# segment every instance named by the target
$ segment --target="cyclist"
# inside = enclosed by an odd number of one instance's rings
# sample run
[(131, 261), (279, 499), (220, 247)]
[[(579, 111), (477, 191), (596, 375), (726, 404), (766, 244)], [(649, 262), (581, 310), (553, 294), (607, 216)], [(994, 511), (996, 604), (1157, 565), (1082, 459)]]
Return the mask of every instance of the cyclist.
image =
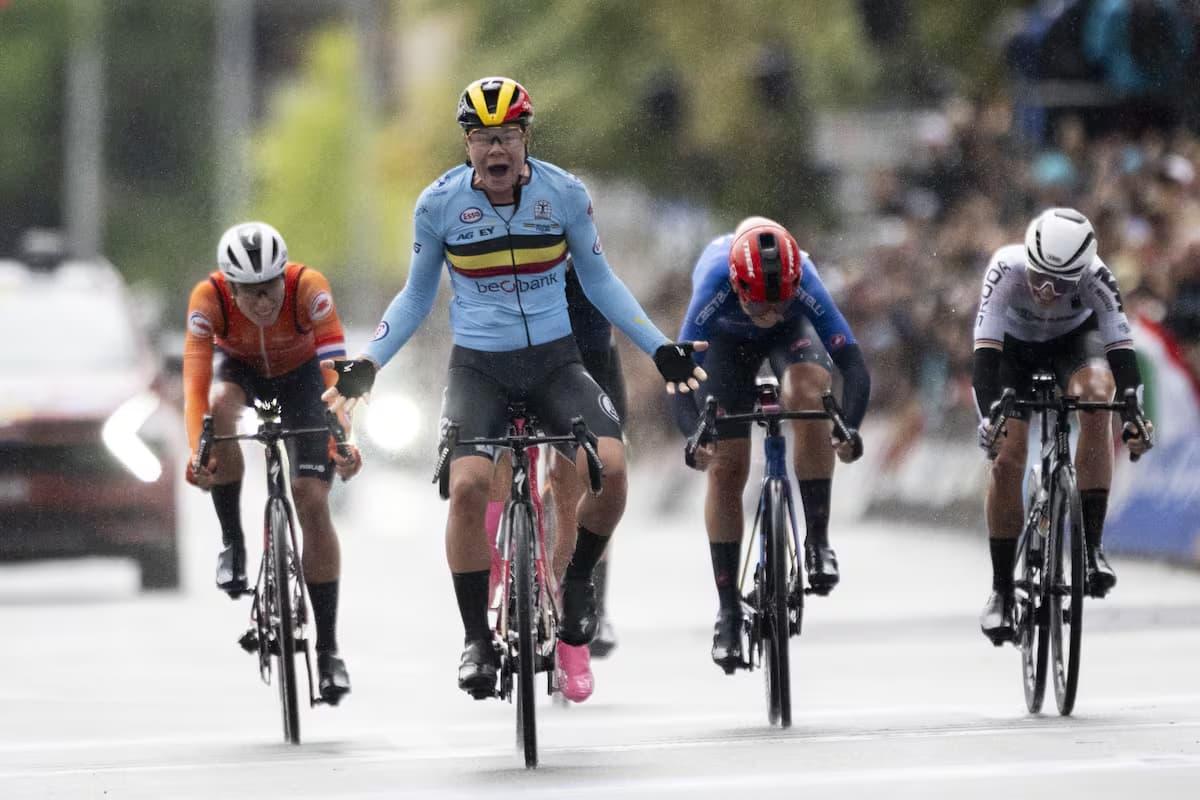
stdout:
[[(344, 355), (343, 332), (327, 280), (319, 271), (288, 260), (287, 246), (278, 231), (264, 222), (248, 222), (231, 227), (221, 236), (216, 254), (219, 268), (193, 288), (189, 301), (183, 363), (186, 426), (192, 453), (187, 469), (187, 480), (211, 493), (225, 545), (218, 557), (216, 586), (236, 597), (247, 589), (245, 542), (239, 511), (244, 464), (237, 442), (216, 443), (206, 464), (195, 463), (203, 416), (211, 412), (216, 435), (234, 434), (238, 417), (255, 399), (278, 399), (285, 427), (325, 426), (322, 392), (327, 383), (318, 364), (320, 358)], [(311, 435), (288, 440), (293, 494), (303, 539), (302, 565), (316, 623), (320, 695), (334, 705), (351, 689), (345, 664), (337, 652), (336, 625), (340, 570), (339, 541), (330, 516), (328, 497), (334, 471), (347, 480), (361, 468), (361, 457), (352, 445), (349, 458), (340, 456), (327, 435)]]
[[(783, 226), (765, 217), (748, 217), (731, 233), (713, 240), (702, 252), (693, 271), (693, 293), (680, 336), (711, 341), (702, 363), (710, 375), (695, 397), (715, 396), (723, 413), (750, 412), (756, 396), (755, 378), (765, 361), (782, 383), (782, 403), (786, 410), (822, 410), (821, 395), (830, 390), (835, 363), (843, 379), (843, 415), (852, 435), (846, 443), (833, 441), (829, 421), (794, 421), (793, 463), (806, 519), (805, 562), (812, 588), (823, 595), (834, 589), (840, 577), (836, 555), (827, 538), (834, 455), (847, 464), (862, 456), (862, 440), (857, 430), (865, 414), (870, 392), (870, 377), (860, 349), (848, 325), (822, 283), (813, 261)], [(742, 497), (750, 465), (749, 423), (696, 452), (694, 466), (708, 472), (705, 518), (719, 603), (712, 648), (713, 661), (727, 670), (741, 663), (741, 604), (737, 589), (740, 544), (744, 529)], [(699, 411), (693, 397), (677, 396), (672, 401), (677, 426), (688, 437), (697, 427)]]
[[(587, 494), (579, 504), (576, 545), (564, 577), (560, 645), (583, 656), (598, 627), (592, 572), (623, 512), (627, 487), (620, 420), (609, 398), (583, 368), (572, 334), (563, 288), (568, 253), (588, 298), (645, 352), (652, 354), (670, 392), (686, 392), (704, 378), (685, 345), (671, 343), (652, 323), (604, 258), (587, 190), (577, 177), (528, 154), (533, 107), (527, 90), (511, 78), (491, 77), (472, 82), (460, 95), (456, 119), (463, 129), (467, 163), (447, 171), (420, 195), (414, 213), (414, 250), (407, 283), (388, 308), (373, 340), (359, 359), (336, 363), (340, 380), (325, 396), (341, 407), (369, 390), (376, 372), (402, 347), (433, 307), (442, 263), (446, 263), (454, 290), (450, 313), (455, 345), (450, 360), (444, 414), (459, 424), (462, 438), (503, 436), (509, 400), (524, 400), (552, 432), (568, 430), (570, 418), (580, 414), (599, 439), (598, 451), (606, 467), (604, 490), (597, 498)], [(493, 694), (498, 670), (487, 618), (490, 548), (483, 528), (494, 465), (490, 453), (462, 446), (452, 455), (446, 552), (466, 636), (458, 676), (459, 687), (479, 699)], [(575, 461), (580, 480), (586, 480), (586, 460), (580, 453)]]
[[(1024, 243), (1005, 246), (993, 253), (985, 272), (974, 330), (973, 384), (982, 421), (979, 428), (980, 442), (993, 460), (985, 505), (993, 573), (991, 592), (979, 619), (983, 634), (996, 644), (1011, 639), (1014, 631), (1013, 572), (1017, 540), (1024, 523), (1022, 480), (1026, 464), (1030, 414), (1027, 410), (1006, 422), (1006, 434), (990, 447), (989, 411), (1007, 386), (1021, 397), (1030, 397), (1032, 373), (1052, 369), (1062, 389), (1087, 401), (1107, 402), (1130, 387), (1141, 392), (1141, 379), (1119, 288), (1113, 274), (1098, 256), (1093, 226), (1083, 214), (1071, 208), (1049, 208), (1033, 219), (1027, 228)], [(1085, 535), (1089, 594), (1101, 598), (1116, 584), (1116, 576), (1104, 554), (1101, 543), (1113, 465), (1109, 412), (1079, 414), (1079, 436), (1075, 459)], [(1130, 452), (1145, 453), (1151, 443), (1136, 437), (1128, 441)]]

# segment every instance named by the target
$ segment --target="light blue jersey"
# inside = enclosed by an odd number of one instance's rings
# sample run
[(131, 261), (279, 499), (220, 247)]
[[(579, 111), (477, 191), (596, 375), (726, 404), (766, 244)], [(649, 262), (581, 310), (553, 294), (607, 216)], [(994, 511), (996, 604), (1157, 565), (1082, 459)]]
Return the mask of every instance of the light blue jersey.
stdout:
[(404, 345), (432, 309), (443, 263), (449, 272), (454, 292), (449, 315), (456, 345), (475, 350), (498, 352), (517, 350), (572, 335), (565, 294), (565, 276), (569, 257), (589, 300), (647, 354), (668, 341), (607, 263), (593, 219), (589, 194), (580, 179), (553, 165), (530, 157), (530, 181), (519, 189), (518, 205), (493, 207), (483, 191), (472, 187), (473, 168), (463, 165), (450, 170), (422, 192), (414, 213), (414, 249), (407, 284), (389, 306), (365, 354), (382, 366)]

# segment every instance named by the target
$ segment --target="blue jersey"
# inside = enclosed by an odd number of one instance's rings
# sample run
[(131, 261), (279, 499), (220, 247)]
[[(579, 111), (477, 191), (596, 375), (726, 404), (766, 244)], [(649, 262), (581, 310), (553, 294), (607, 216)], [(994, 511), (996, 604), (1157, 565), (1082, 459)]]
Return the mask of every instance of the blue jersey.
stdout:
[(580, 179), (553, 165), (530, 157), (530, 180), (520, 190), (518, 205), (493, 207), (483, 191), (472, 187), (473, 168), (463, 165), (450, 170), (422, 192), (414, 213), (414, 247), (407, 284), (390, 305), (365, 354), (383, 366), (411, 336), (433, 307), (443, 263), (449, 272), (454, 293), (449, 313), (456, 346), (494, 352), (517, 350), (568, 336), (572, 333), (565, 294), (565, 276), (569, 257), (587, 297), (643, 351), (650, 353), (669, 340), (657, 329), (606, 261), (593, 219), (589, 194)]
[[(812, 324), (827, 352), (837, 361), (837, 353), (856, 342), (849, 326), (824, 286), (813, 262), (807, 253), (802, 252), (802, 277), (797, 296), (787, 308), (785, 319), (772, 328), (759, 328), (743, 310), (729, 280), (729, 251), (734, 235), (728, 234), (712, 241), (701, 254), (694, 269), (692, 298), (680, 334), (680, 341), (707, 340), (726, 338), (741, 341), (752, 341), (768, 338), (789, 327), (801, 317), (806, 317)], [(696, 362), (702, 363), (704, 353), (695, 353)]]

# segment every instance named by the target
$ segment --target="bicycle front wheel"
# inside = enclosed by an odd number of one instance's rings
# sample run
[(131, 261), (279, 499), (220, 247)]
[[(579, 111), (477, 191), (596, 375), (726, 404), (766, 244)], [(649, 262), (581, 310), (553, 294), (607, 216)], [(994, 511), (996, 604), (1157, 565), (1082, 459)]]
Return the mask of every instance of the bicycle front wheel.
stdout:
[(788, 593), (791, 562), (787, 542), (789, 533), (784, 489), (781, 479), (771, 479), (766, 488), (762, 533), (765, 543), (765, 601), (762, 611), (765, 617), (765, 637), (766, 663), (764, 671), (768, 700), (768, 717), (770, 722), (787, 729), (791, 724), (790, 669), (788, 645), (790, 633), (788, 606)]
[(1044, 607), (1046, 600), (1042, 590), (1042, 576), (1045, 545), (1035, 527), (1027, 526), (1021, 535), (1018, 546), (1019, 558), (1015, 586), (1017, 644), (1021, 652), (1023, 691), (1028, 712), (1037, 714), (1041, 710), (1046, 685), (1049, 638), (1046, 631)]
[(277, 675), (285, 742), (300, 744), (300, 728), (295, 659), (295, 612), (291, 583), (293, 559), (290, 518), (283, 500), (274, 498), (269, 500), (266, 516), (271, 571), (268, 582), (268, 590), (271, 607), (269, 627), (276, 647), (274, 648), (278, 666)]
[(1051, 641), (1056, 705), (1061, 715), (1071, 715), (1075, 703), (1081, 659), (1081, 643), (1086, 573), (1081, 507), (1073, 468), (1065, 464), (1060, 470), (1052, 506), (1051, 549), (1054, 553), (1053, 590), (1050, 606)]
[(531, 511), (527, 505), (519, 504), (513, 508), (511, 516), (511, 558), (513, 570), (515, 613), (518, 645), (517, 722), (518, 746), (523, 747), (526, 768), (535, 768), (538, 762), (534, 682), (537, 662), (537, 620), (534, 607), (535, 557), (535, 541)]

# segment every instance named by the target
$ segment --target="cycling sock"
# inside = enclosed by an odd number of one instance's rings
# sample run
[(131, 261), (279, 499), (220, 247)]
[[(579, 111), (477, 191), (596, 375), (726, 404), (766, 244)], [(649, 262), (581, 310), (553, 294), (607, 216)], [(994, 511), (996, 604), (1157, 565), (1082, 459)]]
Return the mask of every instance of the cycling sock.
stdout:
[(316, 625), (316, 652), (336, 652), (338, 648), (336, 638), (336, 623), (339, 587), (339, 580), (317, 583), (307, 582), (307, 589), (312, 606)]
[(710, 551), (715, 583), (717, 588), (721, 609), (726, 610), (740, 610), (740, 601), (737, 587), (740, 542), (710, 542)]
[(605, 604), (608, 568), (608, 558), (602, 558), (596, 565), (593, 571), (597, 612), (599, 616), (604, 616), (605, 612)]
[(591, 578), (594, 569), (604, 551), (610, 537), (597, 535), (580, 525), (577, 529), (578, 533), (576, 546), (570, 562), (565, 570), (565, 580), (585, 580)]
[(1089, 547), (1098, 547), (1101, 543), (1109, 493), (1107, 488), (1080, 490), (1082, 518), (1086, 542)]
[(244, 545), (244, 535), (241, 524), (240, 515), (240, 496), (242, 480), (233, 483), (214, 485), (211, 490), (212, 499), (222, 531), (222, 541), (225, 546), (238, 545)]
[(828, 524), (830, 513), (831, 479), (798, 480), (799, 490), (804, 511), (807, 531), (805, 543), (817, 546), (828, 546)]
[(454, 588), (464, 629), (466, 641), (491, 638), (487, 618), (488, 593), (490, 570), (462, 573), (452, 573)]
[(992, 586), (993, 590), (1007, 594), (1013, 590), (1013, 571), (1016, 553), (1017, 539), (1013, 538), (989, 538), (993, 573)]

